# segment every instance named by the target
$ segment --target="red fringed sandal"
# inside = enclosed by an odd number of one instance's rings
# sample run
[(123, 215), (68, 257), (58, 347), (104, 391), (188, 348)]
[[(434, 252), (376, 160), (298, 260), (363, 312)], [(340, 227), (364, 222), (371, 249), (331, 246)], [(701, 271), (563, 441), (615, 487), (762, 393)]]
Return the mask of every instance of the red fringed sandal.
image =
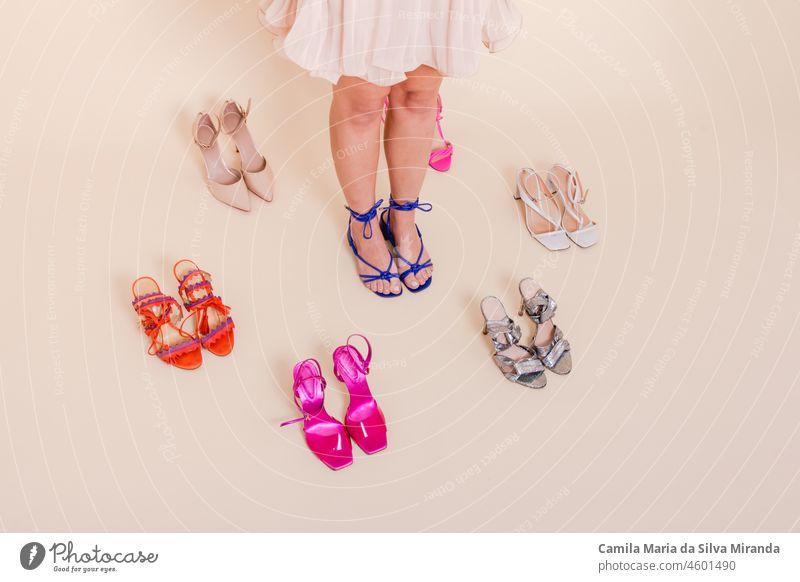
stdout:
[(234, 323), (230, 315), (230, 307), (224, 305), (220, 297), (214, 294), (210, 274), (200, 269), (193, 261), (184, 259), (177, 262), (173, 268), (173, 272), (179, 284), (179, 294), (189, 315), (194, 315), (196, 334), (202, 346), (218, 356), (225, 356), (231, 353), (234, 345)]
[(155, 280), (150, 277), (140, 277), (133, 282), (132, 289), (134, 299), (132, 303), (134, 309), (140, 318), (140, 323), (146, 335), (152, 340), (147, 354), (158, 356), (164, 362), (182, 369), (190, 370), (198, 368), (202, 363), (201, 341), (181, 328), (180, 323), (182, 316), (182, 309), (176, 299), (163, 294)]

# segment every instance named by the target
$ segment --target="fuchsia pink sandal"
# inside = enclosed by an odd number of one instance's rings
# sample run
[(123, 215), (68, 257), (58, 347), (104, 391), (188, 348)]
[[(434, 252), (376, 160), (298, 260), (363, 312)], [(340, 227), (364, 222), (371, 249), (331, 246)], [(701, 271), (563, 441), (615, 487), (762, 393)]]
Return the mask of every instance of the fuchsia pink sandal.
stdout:
[(430, 167), (439, 172), (447, 172), (451, 166), (454, 148), (452, 143), (446, 140), (444, 136), (441, 124), (443, 108), (440, 94), (437, 98), (437, 107), (436, 126), (441, 139), (444, 143), (444, 147), (432, 150), (429, 157), (429, 163)]
[[(430, 167), (439, 172), (447, 172), (451, 166), (454, 148), (453, 144), (444, 138), (441, 122), (443, 118), (443, 107), (441, 95), (437, 95), (437, 107), (436, 126), (440, 137), (444, 144), (442, 148), (433, 149), (430, 153), (429, 158), (429, 163)], [(384, 107), (381, 120), (385, 122), (386, 116), (389, 106), (389, 98), (384, 99)]]
[[(387, 430), (384, 416), (370, 390), (366, 377), (369, 372), (369, 366), (372, 356), (371, 346), (367, 338), (359, 334), (352, 334), (347, 340), (346, 344), (335, 349), (333, 355), (334, 375), (347, 386), (350, 396), (350, 400), (345, 419), (345, 425), (350, 435), (366, 454), (374, 454), (387, 448)], [(361, 337), (367, 344), (368, 352), (366, 358), (349, 342), (352, 337)]]
[(315, 359), (308, 359), (296, 364), (293, 370), (293, 388), (295, 403), (303, 413), (303, 417), (281, 423), (281, 427), (303, 421), (303, 429), (308, 448), (327, 466), (333, 470), (339, 470), (352, 464), (352, 446), (347, 431), (343, 425), (328, 414), (324, 406), (324, 391), (327, 383), (322, 376), (319, 364)]

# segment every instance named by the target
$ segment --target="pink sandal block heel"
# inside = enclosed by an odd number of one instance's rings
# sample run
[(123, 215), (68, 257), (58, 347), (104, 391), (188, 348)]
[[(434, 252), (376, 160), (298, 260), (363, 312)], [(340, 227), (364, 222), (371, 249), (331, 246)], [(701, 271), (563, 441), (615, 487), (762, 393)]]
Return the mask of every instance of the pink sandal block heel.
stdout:
[(296, 405), (303, 413), (302, 417), (282, 423), (280, 427), (303, 421), (303, 430), (308, 448), (327, 466), (333, 470), (339, 470), (353, 464), (352, 445), (347, 431), (343, 425), (327, 413), (324, 406), (324, 392), (326, 384), (318, 362), (312, 358), (296, 363), (293, 370), (293, 392)]
[[(350, 401), (345, 418), (345, 425), (351, 437), (366, 454), (374, 454), (387, 448), (387, 429), (384, 416), (370, 390), (366, 377), (369, 372), (369, 366), (372, 356), (372, 348), (367, 338), (359, 334), (352, 334), (347, 340), (346, 344), (335, 349), (333, 355), (334, 375), (347, 386), (350, 397)], [(352, 337), (360, 337), (367, 343), (368, 351), (366, 358), (349, 342)]]
[(443, 132), (441, 124), (443, 108), (440, 94), (437, 98), (437, 107), (436, 126), (441, 139), (445, 143), (444, 147), (432, 150), (429, 157), (429, 163), (430, 167), (439, 172), (447, 172), (451, 168), (452, 158), (454, 147), (452, 143), (445, 138)]

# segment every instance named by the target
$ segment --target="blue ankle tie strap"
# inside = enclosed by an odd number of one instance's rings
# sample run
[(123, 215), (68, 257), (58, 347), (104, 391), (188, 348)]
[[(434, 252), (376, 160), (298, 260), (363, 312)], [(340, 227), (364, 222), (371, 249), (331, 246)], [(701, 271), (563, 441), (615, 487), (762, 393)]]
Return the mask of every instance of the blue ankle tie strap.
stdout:
[(389, 210), (408, 211), (416, 209), (426, 213), (432, 211), (432, 204), (428, 203), (420, 203), (418, 197), (414, 202), (398, 203), (390, 197)]
[(351, 218), (364, 224), (363, 231), (363, 235), (365, 239), (371, 239), (373, 235), (373, 230), (371, 221), (376, 218), (378, 211), (383, 203), (384, 199), (379, 199), (366, 213), (359, 213), (346, 206), (344, 207), (349, 211)]

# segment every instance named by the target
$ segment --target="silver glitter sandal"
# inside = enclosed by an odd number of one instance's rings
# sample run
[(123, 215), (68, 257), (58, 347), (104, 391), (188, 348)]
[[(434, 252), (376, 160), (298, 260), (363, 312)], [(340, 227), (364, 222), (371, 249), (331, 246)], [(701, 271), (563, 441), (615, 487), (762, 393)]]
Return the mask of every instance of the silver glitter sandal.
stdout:
[(551, 322), (558, 305), (532, 278), (525, 278), (520, 282), (519, 289), (522, 299), (519, 315), (526, 313), (537, 326), (532, 339), (529, 349), (538, 356), (545, 367), (554, 373), (564, 375), (569, 373), (572, 367), (571, 350), (570, 344), (563, 336), (563, 332)]
[(508, 316), (502, 303), (496, 297), (490, 296), (483, 299), (481, 303), (481, 309), (485, 322), (483, 334), (490, 335), (495, 351), (493, 357), (496, 364), (507, 379), (529, 388), (541, 389), (545, 387), (547, 381), (544, 372), (545, 368), (539, 358), (527, 348), (519, 345), (521, 334), (519, 326)]

